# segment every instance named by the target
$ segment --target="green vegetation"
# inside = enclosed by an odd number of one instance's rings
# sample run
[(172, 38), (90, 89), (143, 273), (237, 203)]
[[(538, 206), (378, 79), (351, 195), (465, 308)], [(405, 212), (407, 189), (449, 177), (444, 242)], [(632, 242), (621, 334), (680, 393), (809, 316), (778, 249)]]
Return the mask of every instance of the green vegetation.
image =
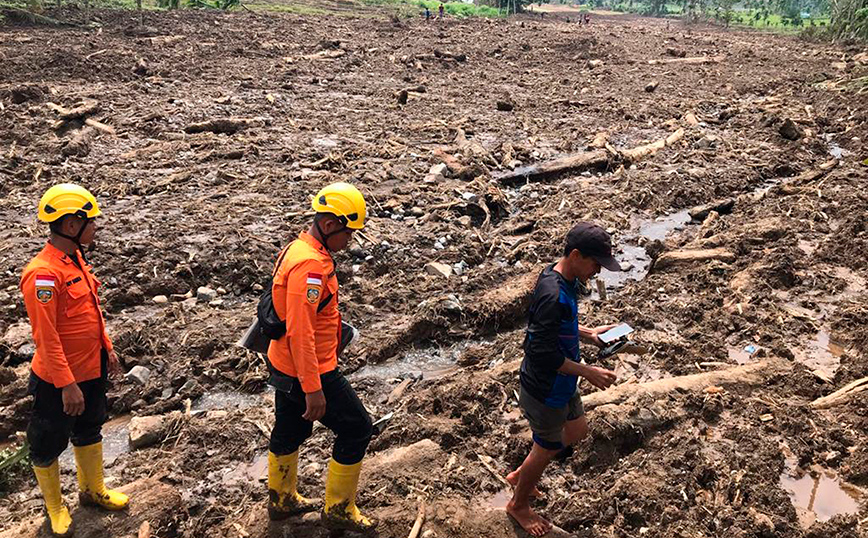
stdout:
[(29, 445), (25, 443), (21, 448), (14, 448), (11, 447), (0, 450), (0, 492), (8, 491), (9, 487), (12, 483), (25, 477), (29, 471), (30, 466), (29, 453)]
[[(448, 16), (460, 18), (473, 17), (498, 17), (502, 15), (497, 8), (483, 5), (478, 6), (461, 2), (447, 2), (443, 4), (445, 12)], [(359, 0), (365, 5), (388, 6), (395, 6), (400, 7), (401, 11), (409, 15), (411, 11), (421, 12), (427, 7), (431, 12), (433, 17), (437, 15), (440, 2), (433, 0)]]

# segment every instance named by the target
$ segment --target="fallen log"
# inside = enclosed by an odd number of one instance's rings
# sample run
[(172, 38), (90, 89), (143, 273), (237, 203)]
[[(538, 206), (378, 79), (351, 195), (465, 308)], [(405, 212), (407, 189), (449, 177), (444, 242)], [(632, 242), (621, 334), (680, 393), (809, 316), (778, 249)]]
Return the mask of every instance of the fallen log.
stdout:
[(700, 391), (710, 386), (721, 387), (735, 385), (754, 385), (764, 382), (767, 373), (778, 373), (791, 369), (791, 363), (781, 359), (770, 359), (747, 365), (684, 376), (669, 378), (638, 384), (624, 384), (587, 395), (582, 397), (582, 403), (586, 409), (597, 407), (608, 404), (619, 404), (635, 396), (648, 396), (655, 397), (670, 393), (677, 390), (686, 391)]
[(458, 62), (463, 62), (467, 60), (467, 56), (463, 53), (455, 54), (448, 52), (435, 49), (434, 52), (434, 56), (438, 58), (447, 58), (455, 60)]
[(826, 396), (814, 400), (810, 405), (815, 409), (825, 409), (842, 404), (849, 400), (855, 394), (868, 390), (868, 377), (864, 377), (853, 382)]
[(218, 134), (232, 134), (250, 127), (256, 127), (265, 125), (265, 121), (259, 118), (224, 118), (222, 119), (210, 120), (191, 124), (184, 128), (184, 131), (189, 134), (205, 132), (212, 132)]
[(635, 162), (653, 154), (660, 150), (673, 145), (684, 137), (684, 129), (680, 128), (668, 136), (667, 138), (659, 140), (650, 144), (643, 145), (629, 150), (622, 150), (621, 154), (626, 162)]
[(416, 520), (415, 521), (407, 538), (418, 538), (423, 523), (425, 518), (425, 503), (424, 499), (420, 498), (418, 511)]
[(83, 122), (87, 125), (93, 127), (98, 130), (106, 134), (115, 135), (116, 133), (114, 128), (91, 118), (88, 118)]
[(735, 254), (724, 248), (712, 248), (714, 249), (683, 250), (664, 253), (657, 258), (654, 267), (655, 270), (677, 265), (683, 265), (687, 264), (717, 260), (729, 263), (735, 261)]
[(555, 176), (562, 173), (583, 171), (593, 169), (606, 169), (610, 163), (610, 154), (604, 150), (595, 151), (578, 153), (538, 164), (519, 167), (514, 170), (494, 174), (494, 178), (505, 184), (512, 184), (528, 180), (536, 181)]
[(689, 57), (683, 58), (661, 59), (653, 59), (648, 61), (649, 65), (681, 64), (696, 64), (719, 63), (725, 59), (725, 55), (720, 55), (716, 56)]
[(99, 105), (97, 101), (93, 100), (84, 100), (75, 104), (72, 109), (68, 109), (55, 103), (51, 102), (46, 103), (47, 107), (56, 112), (61, 120), (68, 121), (77, 120), (96, 113), (99, 109)]

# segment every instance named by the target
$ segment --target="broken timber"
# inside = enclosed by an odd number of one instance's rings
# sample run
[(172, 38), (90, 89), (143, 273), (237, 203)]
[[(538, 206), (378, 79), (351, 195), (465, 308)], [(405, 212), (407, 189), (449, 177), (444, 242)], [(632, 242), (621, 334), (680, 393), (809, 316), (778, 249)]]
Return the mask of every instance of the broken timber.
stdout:
[(583, 406), (588, 409), (608, 404), (617, 404), (635, 396), (645, 396), (656, 397), (676, 391), (698, 391), (710, 386), (745, 385), (754, 385), (764, 382), (767, 373), (779, 373), (791, 368), (791, 362), (779, 359), (770, 359), (752, 364), (697, 374), (669, 378), (638, 384), (624, 384), (587, 395), (582, 397)]
[(513, 184), (529, 180), (540, 180), (552, 177), (562, 173), (588, 170), (593, 169), (606, 169), (610, 164), (610, 154), (605, 150), (598, 150), (570, 155), (538, 164), (519, 167), (514, 170), (493, 175), (496, 179), (505, 184)]
[(826, 409), (846, 402), (855, 394), (868, 390), (868, 376), (855, 381), (828, 395), (814, 400), (810, 405), (815, 409)]
[(662, 149), (674, 145), (682, 139), (685, 133), (684, 129), (680, 128), (667, 137), (652, 143), (625, 150), (618, 151), (607, 144), (607, 137), (606, 133), (600, 133), (592, 143), (592, 147), (602, 145), (606, 148), (569, 155), (545, 162), (516, 168), (515, 170), (493, 174), (494, 178), (505, 184), (514, 184), (525, 181), (537, 181), (549, 178), (563, 173), (590, 170), (604, 170), (612, 167), (619, 159), (628, 163), (635, 162), (653, 154)]
[(683, 58), (661, 59), (653, 59), (648, 61), (648, 65), (681, 64), (696, 64), (719, 63), (725, 59), (725, 55), (720, 55), (716, 56), (707, 56)]

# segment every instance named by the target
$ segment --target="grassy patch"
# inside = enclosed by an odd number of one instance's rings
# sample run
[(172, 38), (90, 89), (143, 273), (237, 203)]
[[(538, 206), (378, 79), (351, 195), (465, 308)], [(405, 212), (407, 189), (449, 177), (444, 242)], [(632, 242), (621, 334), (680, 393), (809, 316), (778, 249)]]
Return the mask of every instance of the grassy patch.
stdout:
[[(458, 18), (477, 17), (497, 17), (501, 16), (498, 10), (489, 6), (477, 6), (460, 2), (448, 2), (443, 4), (446, 15)], [(412, 10), (417, 10), (422, 13), (426, 6), (436, 18), (440, 2), (433, 0), (361, 0), (361, 4), (372, 6), (396, 6), (400, 8), (403, 13)]]
[(29, 450), (29, 446), (26, 442), (23, 446), (17, 448), (10, 447), (0, 450), (0, 492), (8, 491), (11, 485), (25, 478), (29, 472), (30, 467)]

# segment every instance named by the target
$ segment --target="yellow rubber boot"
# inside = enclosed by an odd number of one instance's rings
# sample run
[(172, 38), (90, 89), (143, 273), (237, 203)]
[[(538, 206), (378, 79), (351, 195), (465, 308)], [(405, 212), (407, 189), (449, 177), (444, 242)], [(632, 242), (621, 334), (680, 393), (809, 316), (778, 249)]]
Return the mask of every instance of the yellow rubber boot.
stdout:
[(60, 477), (58, 461), (56, 459), (49, 467), (33, 467), (43, 497), (52, 535), (60, 537), (67, 537), (72, 535), (72, 520), (67, 508), (63, 504), (61, 494)]
[(104, 484), (102, 442), (80, 447), (73, 446), (77, 469), (79, 486), (80, 490), (79, 497), (81, 503), (99, 506), (109, 510), (121, 510), (127, 507), (129, 500), (127, 495), (114, 490), (107, 489)]
[(268, 512), (271, 520), (278, 521), (300, 513), (311, 511), (317, 509), (317, 503), (302, 496), (297, 492), (298, 472), (298, 462), (299, 452), (297, 451), (291, 454), (278, 456), (269, 451), (268, 456), (268, 479), (269, 497)]
[(361, 467), (361, 462), (351, 465), (343, 465), (331, 459), (329, 465), (325, 494), (325, 505), (321, 517), (323, 524), (332, 529), (339, 530), (349, 530), (357, 532), (365, 532), (372, 531), (376, 526), (376, 522), (367, 518), (360, 513), (355, 503)]

